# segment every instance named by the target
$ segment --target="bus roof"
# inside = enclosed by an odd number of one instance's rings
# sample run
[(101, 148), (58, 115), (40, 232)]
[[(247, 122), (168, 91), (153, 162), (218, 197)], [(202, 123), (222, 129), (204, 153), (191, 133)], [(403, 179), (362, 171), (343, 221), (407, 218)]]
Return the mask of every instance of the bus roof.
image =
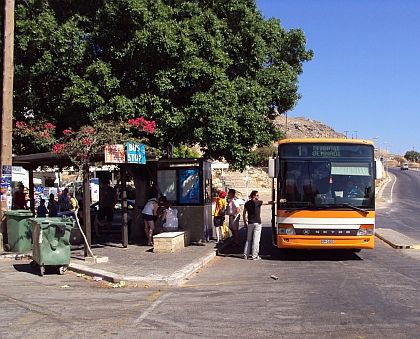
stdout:
[(291, 143), (326, 143), (347, 144), (359, 144), (374, 145), (373, 141), (369, 140), (356, 139), (352, 139), (324, 138), (297, 138), (293, 139), (289, 138), (286, 138), (279, 141), (279, 146), (280, 144)]

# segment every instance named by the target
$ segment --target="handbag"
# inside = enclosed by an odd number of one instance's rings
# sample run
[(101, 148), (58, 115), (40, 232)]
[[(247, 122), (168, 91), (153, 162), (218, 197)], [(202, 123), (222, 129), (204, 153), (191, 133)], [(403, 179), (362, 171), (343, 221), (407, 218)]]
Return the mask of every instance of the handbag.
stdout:
[(225, 223), (222, 228), (223, 234), (223, 238), (226, 239), (230, 237), (230, 232), (229, 228)]

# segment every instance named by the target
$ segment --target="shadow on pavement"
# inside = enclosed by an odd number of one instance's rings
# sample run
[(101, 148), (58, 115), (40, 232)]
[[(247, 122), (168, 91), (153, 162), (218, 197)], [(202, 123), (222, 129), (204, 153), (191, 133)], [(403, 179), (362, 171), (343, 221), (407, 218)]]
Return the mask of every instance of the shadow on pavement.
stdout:
[[(263, 226), (262, 230), (259, 254), (263, 260), (292, 261), (338, 261), (363, 260), (354, 251), (348, 250), (310, 250), (288, 249), (279, 249), (272, 244), (271, 226)], [(220, 256), (242, 258), (244, 247), (246, 240), (246, 229), (242, 228), (240, 231), (240, 246), (235, 248), (230, 247), (229, 243), (221, 249), (218, 254)]]

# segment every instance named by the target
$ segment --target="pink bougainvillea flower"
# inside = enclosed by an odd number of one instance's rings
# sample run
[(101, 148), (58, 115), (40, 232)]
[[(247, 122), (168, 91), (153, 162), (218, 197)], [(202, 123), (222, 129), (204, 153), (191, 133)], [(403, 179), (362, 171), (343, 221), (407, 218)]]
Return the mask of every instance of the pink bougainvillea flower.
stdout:
[(53, 148), (54, 152), (58, 153), (61, 152), (62, 148), (63, 150), (65, 146), (64, 142), (63, 144), (57, 144), (53, 146)]
[(128, 122), (129, 124), (134, 126), (136, 127), (143, 126), (143, 131), (151, 133), (153, 133), (155, 130), (156, 125), (154, 121), (149, 121), (143, 118), (143, 117), (139, 117), (134, 119), (129, 119)]
[(86, 146), (90, 146), (91, 142), (89, 139), (84, 139), (83, 142)]
[(67, 135), (71, 133), (72, 131), (69, 129), (65, 129), (64, 131), (63, 129), (63, 134)]
[(153, 133), (155, 130), (156, 125), (154, 121), (146, 121), (143, 126), (143, 130), (150, 133)]
[(93, 134), (95, 130), (94, 128), (86, 128), (85, 127), (84, 132), (89, 134)]
[(56, 127), (56, 126), (50, 123), (46, 123), (45, 122), (44, 127), (46, 130), (52, 129), (55, 129)]
[(16, 123), (16, 127), (20, 129), (21, 128), (25, 128), (27, 126), (25, 122), (23, 122), (17, 121)]

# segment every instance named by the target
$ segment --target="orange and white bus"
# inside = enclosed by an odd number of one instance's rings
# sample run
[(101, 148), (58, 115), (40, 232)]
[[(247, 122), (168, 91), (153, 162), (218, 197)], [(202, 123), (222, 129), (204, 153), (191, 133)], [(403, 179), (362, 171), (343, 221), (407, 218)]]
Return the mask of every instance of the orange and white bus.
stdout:
[(326, 249), (347, 249), (351, 250), (370, 249), (374, 247), (375, 216), (375, 179), (382, 177), (382, 164), (374, 160), (374, 145), (372, 141), (351, 139), (284, 139), (279, 142), (277, 159), (270, 159), (269, 171), (270, 177), (277, 178), (277, 216), (272, 226), (274, 245), (280, 248)]

